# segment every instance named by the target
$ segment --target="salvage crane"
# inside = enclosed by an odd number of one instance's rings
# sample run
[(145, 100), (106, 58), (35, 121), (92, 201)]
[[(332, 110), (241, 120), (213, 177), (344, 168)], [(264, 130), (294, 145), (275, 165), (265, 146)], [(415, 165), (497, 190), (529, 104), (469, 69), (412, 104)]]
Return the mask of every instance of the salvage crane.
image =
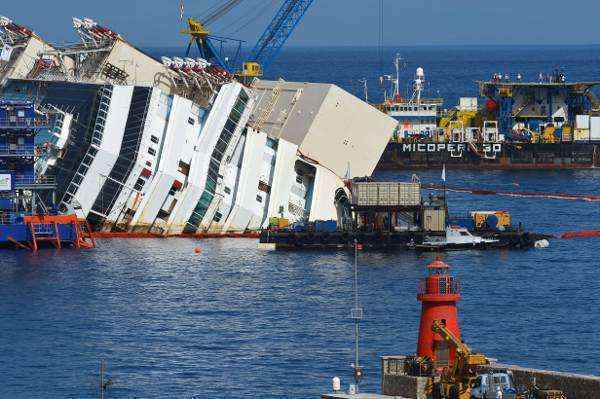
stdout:
[[(229, 38), (211, 35), (208, 26), (221, 18), (242, 2), (242, 0), (229, 0), (218, 7), (200, 20), (192, 17), (187, 19), (189, 30), (182, 30), (182, 33), (190, 35), (190, 39), (186, 51), (186, 57), (190, 55), (192, 45), (195, 43), (202, 58), (215, 65), (226, 70), (231, 73), (233, 72), (227, 62), (222, 55), (222, 51), (218, 51), (214, 42), (219, 42), (222, 48), (223, 42), (234, 41), (238, 43), (238, 52), (241, 45), (241, 41)], [(181, 14), (183, 18), (183, 1), (181, 4)]]
[[(261, 36), (251, 52), (249, 58), (243, 63), (242, 68), (237, 74), (241, 79), (250, 79), (262, 76), (264, 72), (276, 58), (284, 44), (289, 38), (315, 0), (285, 0)], [(231, 73), (235, 72), (218, 51), (212, 41), (216, 40), (222, 43), (233, 40), (241, 44), (240, 40), (211, 35), (207, 26), (221, 18), (242, 2), (242, 0), (228, 0), (200, 20), (195, 18), (188, 18), (189, 29), (181, 32), (191, 35), (186, 55), (190, 53), (192, 45), (196, 43), (201, 57)]]
[(241, 75), (245, 77), (261, 77), (265, 71), (275, 59), (280, 51), (308, 10), (314, 2), (314, 0), (286, 0), (282, 5), (254, 47), (249, 58), (243, 65), (243, 69)]

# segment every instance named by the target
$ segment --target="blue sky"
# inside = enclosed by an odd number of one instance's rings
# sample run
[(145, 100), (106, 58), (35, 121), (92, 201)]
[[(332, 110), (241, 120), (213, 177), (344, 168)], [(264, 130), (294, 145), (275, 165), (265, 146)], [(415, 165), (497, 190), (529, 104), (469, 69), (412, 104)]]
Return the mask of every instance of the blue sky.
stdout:
[[(493, 1), (471, 0), (385, 0), (384, 44), (392, 46), (404, 45), (487, 44), (587, 44), (600, 43), (600, 0), (573, 0), (568, 2), (553, 0), (511, 0)], [(181, 27), (179, 20), (178, 0), (63, 0), (47, 1), (25, 0), (21, 1), (4, 1), (0, 12), (32, 28), (44, 37), (53, 42), (66, 42), (75, 40), (70, 27), (70, 16), (89, 16), (114, 29), (139, 46), (180, 46), (186, 41), (178, 32)], [(379, 0), (317, 0), (288, 44), (292, 45), (374, 45), (378, 43)], [(215, 31), (232, 34), (253, 43), (274, 13), (277, 0), (244, 0), (237, 10), (212, 27)], [(187, 14), (197, 15), (221, 0), (185, 0)], [(256, 19), (244, 26), (256, 14)]]

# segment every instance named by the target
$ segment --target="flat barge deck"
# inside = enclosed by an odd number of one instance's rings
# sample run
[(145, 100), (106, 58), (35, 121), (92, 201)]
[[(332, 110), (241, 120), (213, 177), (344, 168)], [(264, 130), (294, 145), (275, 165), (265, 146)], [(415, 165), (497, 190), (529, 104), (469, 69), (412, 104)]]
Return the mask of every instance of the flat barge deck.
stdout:
[(474, 148), (470, 143), (435, 143), (431, 142), (411, 143), (403, 143), (391, 142), (387, 146), (377, 166), (377, 170), (415, 170), (446, 167), (452, 169), (522, 170), (549, 170), (572, 169), (588, 169), (600, 166), (600, 145), (588, 143), (507, 143), (488, 144), (488, 147)]
[[(431, 234), (422, 231), (408, 232), (346, 232), (342, 231), (330, 232), (297, 232), (286, 230), (275, 231), (271, 230), (264, 230), (260, 236), (260, 243), (263, 248), (282, 250), (353, 250), (356, 241), (363, 249), (381, 251), (414, 250), (419, 251), (418, 246)], [(533, 247), (537, 241), (550, 238), (551, 236), (537, 233), (520, 231), (510, 231), (508, 232), (490, 232), (482, 235), (483, 237), (497, 239), (498, 243), (490, 244), (486, 249), (504, 248), (509, 249), (525, 249)]]

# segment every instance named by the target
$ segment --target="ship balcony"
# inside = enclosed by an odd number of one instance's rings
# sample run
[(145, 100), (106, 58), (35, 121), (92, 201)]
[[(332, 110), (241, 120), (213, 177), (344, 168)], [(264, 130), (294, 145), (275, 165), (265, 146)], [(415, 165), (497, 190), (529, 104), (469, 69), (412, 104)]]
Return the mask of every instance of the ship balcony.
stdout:
[(51, 190), (56, 188), (56, 180), (54, 176), (42, 176), (38, 177), (31, 175), (12, 175), (12, 181), (13, 189), (38, 190)]
[(11, 117), (7, 119), (0, 117), (0, 130), (35, 130), (40, 129), (47, 128), (47, 121), (33, 118), (17, 117)]
[(419, 300), (432, 301), (457, 301), (460, 297), (460, 282), (451, 276), (442, 275), (440, 276), (431, 276), (420, 281), (418, 286), (417, 297)]

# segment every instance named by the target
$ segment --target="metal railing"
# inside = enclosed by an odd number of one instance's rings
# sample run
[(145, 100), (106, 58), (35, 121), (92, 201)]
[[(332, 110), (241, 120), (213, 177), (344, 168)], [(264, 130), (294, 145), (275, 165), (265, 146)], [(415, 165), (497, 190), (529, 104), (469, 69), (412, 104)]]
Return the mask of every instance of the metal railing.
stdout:
[(52, 186), (56, 184), (55, 176), (44, 176), (22, 175), (13, 175), (12, 178), (13, 187), (16, 188), (27, 187), (39, 185)]
[(455, 295), (460, 294), (460, 282), (451, 276), (441, 276), (432, 279), (428, 278), (423, 279), (419, 282), (418, 289), (418, 295)]
[(12, 155), (17, 156), (33, 156), (35, 152), (35, 145), (0, 145), (0, 156)]
[(15, 212), (11, 210), (0, 210), (0, 225), (11, 225), (17, 223), (19, 220), (22, 221), (22, 215), (19, 213)]
[(7, 118), (0, 118), (0, 129), (41, 129), (47, 127), (49, 121), (32, 118), (22, 117)]

